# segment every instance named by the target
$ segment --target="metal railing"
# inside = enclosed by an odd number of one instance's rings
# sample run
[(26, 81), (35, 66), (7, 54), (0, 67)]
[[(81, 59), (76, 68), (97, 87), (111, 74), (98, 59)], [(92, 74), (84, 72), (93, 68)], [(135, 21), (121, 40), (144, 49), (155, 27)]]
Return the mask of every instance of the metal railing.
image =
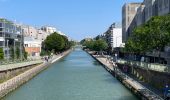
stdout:
[(170, 73), (170, 70), (168, 66), (163, 64), (151, 63), (142, 62), (136, 61), (128, 61), (123, 59), (119, 59), (117, 62), (121, 64), (127, 64), (133, 66), (140, 67), (144, 69), (151, 70), (155, 71), (162, 72)]

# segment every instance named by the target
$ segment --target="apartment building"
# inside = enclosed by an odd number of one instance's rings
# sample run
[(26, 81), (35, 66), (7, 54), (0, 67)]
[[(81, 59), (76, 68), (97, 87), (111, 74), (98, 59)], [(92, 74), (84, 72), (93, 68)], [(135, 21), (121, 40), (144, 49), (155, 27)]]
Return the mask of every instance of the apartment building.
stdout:
[[(22, 56), (23, 50), (23, 33), (22, 26), (19, 25), (13, 22), (3, 18), (0, 18), (0, 48), (3, 48), (4, 54), (4, 58), (6, 59), (10, 59), (12, 55), (13, 55), (15, 59), (16, 57), (16, 50), (19, 50), (20, 54), (20, 58), (24, 57)], [(14, 50), (14, 52), (11, 51)], [(14, 54), (12, 54), (13, 52)]]
[(113, 23), (109, 28), (104, 34), (106, 41), (107, 42), (109, 47), (111, 47), (112, 50), (114, 50), (114, 48), (119, 47), (121, 47), (122, 43), (122, 28), (121, 27), (116, 25), (116, 23)]

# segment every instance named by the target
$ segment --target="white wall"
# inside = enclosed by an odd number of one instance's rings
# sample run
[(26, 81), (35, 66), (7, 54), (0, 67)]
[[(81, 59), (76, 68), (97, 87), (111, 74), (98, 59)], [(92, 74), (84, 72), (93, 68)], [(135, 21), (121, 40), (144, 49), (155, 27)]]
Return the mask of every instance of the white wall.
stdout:
[(114, 28), (112, 32), (114, 33), (112, 33), (113, 35), (113, 48), (118, 47), (120, 47), (122, 43), (122, 28)]

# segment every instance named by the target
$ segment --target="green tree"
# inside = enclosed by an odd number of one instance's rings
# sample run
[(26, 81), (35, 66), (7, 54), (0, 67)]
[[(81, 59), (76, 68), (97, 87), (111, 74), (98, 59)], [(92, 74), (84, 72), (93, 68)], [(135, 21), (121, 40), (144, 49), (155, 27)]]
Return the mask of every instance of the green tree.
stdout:
[(19, 47), (16, 47), (16, 58), (19, 59), (20, 57), (20, 51)]
[(3, 48), (0, 48), (0, 60), (4, 59), (4, 55)]
[(90, 41), (85, 41), (83, 42), (83, 46), (86, 46), (86, 48), (93, 50), (94, 45), (94, 41), (92, 40)]
[(47, 37), (44, 43), (46, 49), (49, 51), (55, 50), (55, 52), (59, 52), (63, 50), (65, 46), (66, 45), (64, 40), (62, 36), (55, 32), (55, 33), (52, 34)]
[(167, 16), (155, 16), (151, 18), (148, 22), (142, 25), (135, 28), (131, 36), (128, 40), (125, 46), (126, 50), (130, 51), (128, 52), (141, 53), (145, 53), (145, 52), (154, 50), (154, 49), (159, 51), (163, 50), (165, 46), (169, 45), (170, 41), (170, 15), (165, 15)]
[(14, 59), (14, 48), (12, 46), (10, 49), (10, 54), (12, 59)]
[(94, 40), (93, 49), (96, 51), (102, 51), (106, 49), (107, 49), (108, 45), (107, 44), (104, 40), (100, 39), (95, 41)]

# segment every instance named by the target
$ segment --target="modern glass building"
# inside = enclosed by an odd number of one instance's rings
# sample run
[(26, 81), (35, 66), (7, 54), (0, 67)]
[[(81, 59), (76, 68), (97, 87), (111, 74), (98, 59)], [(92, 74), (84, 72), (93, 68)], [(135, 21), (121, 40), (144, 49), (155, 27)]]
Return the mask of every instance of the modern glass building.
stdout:
[(3, 48), (4, 53), (4, 57), (5, 59), (18, 58), (22, 58), (23, 46), (23, 34), (22, 36), (23, 32), (22, 27), (21, 25), (17, 25), (17, 24), (13, 22), (3, 18), (0, 18), (0, 48)]

